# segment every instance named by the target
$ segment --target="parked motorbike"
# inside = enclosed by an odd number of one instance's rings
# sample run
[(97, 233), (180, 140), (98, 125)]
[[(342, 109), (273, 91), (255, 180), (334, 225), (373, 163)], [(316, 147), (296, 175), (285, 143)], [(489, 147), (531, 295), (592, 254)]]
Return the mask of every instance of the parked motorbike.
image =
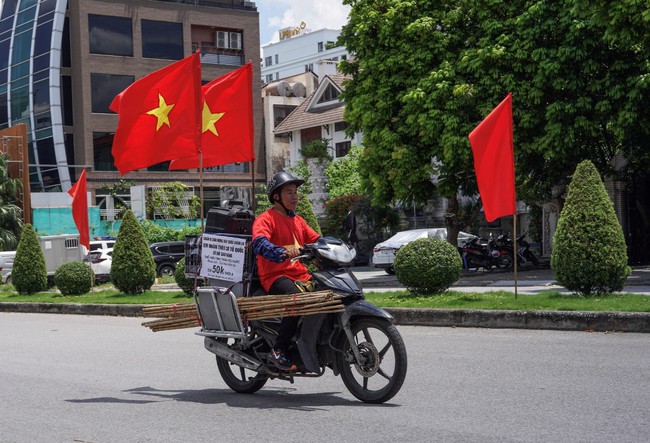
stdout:
[(495, 268), (502, 268), (506, 269), (512, 265), (512, 256), (509, 256), (505, 250), (499, 248), (495, 240), (491, 238), (485, 243), (481, 243), (478, 238), (473, 238), (464, 245), (462, 255), (464, 263), (466, 269), (481, 268), (488, 272)]
[[(536, 266), (539, 262), (537, 258), (530, 249), (530, 244), (525, 239), (527, 234), (525, 233), (518, 237), (517, 238), (517, 257), (519, 266), (520, 265), (531, 263)], [(496, 243), (501, 250), (513, 257), (514, 244), (512, 240), (509, 238), (507, 232), (497, 237)], [(512, 268), (512, 263), (508, 266)]]
[[(328, 290), (343, 296), (344, 312), (302, 316), (289, 352), (297, 367), (297, 371), (280, 371), (266, 357), (275, 340), (280, 319), (244, 321), (239, 314), (235, 295), (227, 289), (202, 288), (197, 291), (197, 303), (204, 326), (196, 333), (203, 336), (206, 349), (215, 354), (218, 370), (225, 383), (237, 393), (254, 393), (263, 387), (270, 378), (293, 382), (296, 377), (321, 377), (328, 368), (341, 377), (348, 390), (359, 400), (369, 403), (384, 403), (397, 394), (405, 379), (407, 368), (407, 354), (403, 340), (393, 323), (393, 317), (386, 311), (366, 301), (360, 283), (346, 266), (357, 256), (353, 248), (340, 240), (332, 238), (320, 238), (318, 242), (305, 245), (299, 257), (292, 259), (315, 264), (317, 271), (312, 272), (316, 291)], [(254, 279), (250, 280), (244, 297), (254, 294)]]

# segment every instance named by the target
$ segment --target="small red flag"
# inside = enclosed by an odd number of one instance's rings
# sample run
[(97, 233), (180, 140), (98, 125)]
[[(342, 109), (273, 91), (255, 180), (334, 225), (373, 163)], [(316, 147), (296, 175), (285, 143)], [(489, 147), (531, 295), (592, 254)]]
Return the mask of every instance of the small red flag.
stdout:
[(86, 171), (84, 169), (75, 185), (69, 189), (68, 193), (72, 198), (72, 213), (74, 221), (80, 235), (79, 243), (83, 245), (88, 249), (90, 249), (89, 227), (88, 214), (87, 190), (86, 181)]
[(473, 153), (478, 187), (487, 221), (490, 222), (500, 217), (516, 213), (515, 180), (513, 136), (512, 103), (512, 96), (510, 92), (503, 101), (469, 134), (469, 138)]
[[(254, 136), (252, 102), (252, 63), (248, 61), (246, 65), (218, 78), (203, 86), (202, 90), (204, 98), (202, 113), (202, 137), (203, 167), (219, 166), (231, 163), (251, 161), (255, 159), (254, 148)], [(171, 162), (169, 170), (199, 168), (199, 155), (196, 153), (188, 157), (175, 159)]]
[(201, 73), (200, 56), (198, 52), (150, 74), (135, 82), (115, 97), (110, 106), (111, 110), (119, 114), (119, 123), (114, 137), (112, 151), (115, 165), (122, 174), (166, 161), (184, 157), (194, 154), (200, 150), (201, 100)]

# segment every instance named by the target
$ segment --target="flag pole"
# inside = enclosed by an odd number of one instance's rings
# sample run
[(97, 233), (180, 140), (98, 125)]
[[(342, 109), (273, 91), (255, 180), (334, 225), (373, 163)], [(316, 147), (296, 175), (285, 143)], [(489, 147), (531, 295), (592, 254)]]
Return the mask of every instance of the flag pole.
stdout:
[(201, 150), (199, 153), (199, 168), (200, 190), (200, 206), (201, 228), (201, 233), (204, 233), (204, 198), (203, 175), (203, 155)]
[(513, 230), (514, 244), (513, 248), (514, 258), (514, 277), (515, 299), (519, 298), (518, 297), (517, 276), (518, 251), (517, 246), (517, 225), (516, 220), (517, 218), (516, 209), (513, 215)]
[(255, 182), (255, 166), (254, 161), (256, 160), (251, 160), (251, 188), (252, 194), (251, 205), (253, 213), (254, 215), (256, 212), (256, 203)]

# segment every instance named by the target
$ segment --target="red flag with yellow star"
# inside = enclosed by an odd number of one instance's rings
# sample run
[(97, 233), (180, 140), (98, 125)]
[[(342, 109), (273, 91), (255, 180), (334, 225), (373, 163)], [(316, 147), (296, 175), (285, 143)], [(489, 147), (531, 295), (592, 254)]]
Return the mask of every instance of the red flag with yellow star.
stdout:
[[(253, 146), (254, 142), (252, 99), (252, 63), (248, 61), (246, 65), (216, 79), (202, 87), (204, 99), (202, 111), (202, 135), (203, 167), (219, 166), (231, 163), (253, 161), (255, 157)], [(189, 157), (175, 159), (171, 162), (169, 170), (199, 168), (199, 156), (197, 152)]]
[(120, 116), (114, 137), (112, 151), (115, 165), (122, 175), (128, 172), (163, 162), (196, 154), (200, 150), (201, 136), (201, 73), (200, 56), (198, 52), (150, 74), (135, 82), (115, 97), (109, 108)]

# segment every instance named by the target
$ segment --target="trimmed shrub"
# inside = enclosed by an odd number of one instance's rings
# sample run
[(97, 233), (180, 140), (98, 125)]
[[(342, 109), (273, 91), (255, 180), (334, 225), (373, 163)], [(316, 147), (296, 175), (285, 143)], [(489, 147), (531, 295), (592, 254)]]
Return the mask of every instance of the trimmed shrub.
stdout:
[(318, 221), (313, 210), (313, 208), (309, 199), (305, 193), (299, 193), (299, 198), (298, 203), (296, 207), (296, 213), (302, 217), (310, 227), (316, 231), (319, 235), (323, 235)]
[[(176, 283), (183, 291), (185, 293), (192, 296), (194, 289), (194, 279), (189, 279), (185, 277), (185, 258), (182, 258), (176, 265), (176, 269), (174, 273), (174, 278)], [(199, 277), (197, 280), (197, 287), (203, 286), (203, 278)]]
[(113, 251), (110, 275), (111, 281), (118, 290), (126, 294), (139, 294), (151, 288), (156, 279), (156, 268), (152, 254), (146, 241), (142, 230), (132, 211), (128, 210), (125, 214), (117, 236)]
[(20, 294), (32, 294), (43, 291), (48, 288), (47, 275), (47, 270), (43, 253), (40, 247), (40, 244), (32, 225), (26, 224), (21, 234), (17, 249), (12, 271), (11, 279), (16, 291)]
[(463, 266), (461, 257), (454, 246), (443, 240), (432, 238), (423, 238), (411, 242), (399, 249), (394, 262), (395, 271), (398, 281), (402, 284), (411, 292), (417, 294), (430, 294), (445, 291), (460, 278), (461, 271)]
[(596, 293), (607, 293), (621, 290), (632, 269), (628, 266), (627, 250), (623, 232), (603, 183), (596, 168), (588, 159), (578, 165), (570, 183), (566, 200), (560, 216), (554, 237), (551, 266), (559, 283), (571, 291), (585, 295)]
[(89, 292), (92, 286), (92, 282), (94, 281), (94, 273), (90, 267), (90, 266), (80, 262), (69, 262), (61, 265), (56, 271), (54, 277), (54, 282), (56, 286), (63, 295), (81, 295)]

